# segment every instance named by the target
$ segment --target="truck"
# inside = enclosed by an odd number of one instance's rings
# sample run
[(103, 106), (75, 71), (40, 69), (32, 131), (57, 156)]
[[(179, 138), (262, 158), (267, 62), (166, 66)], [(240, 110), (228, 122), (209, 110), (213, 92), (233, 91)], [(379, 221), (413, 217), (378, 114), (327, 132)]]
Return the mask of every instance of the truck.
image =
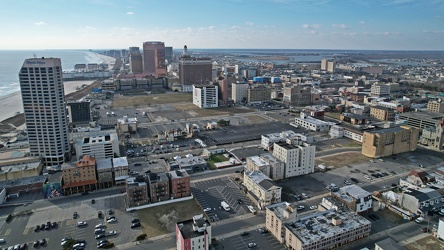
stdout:
[(231, 211), (231, 209), (229, 205), (224, 201), (222, 201), (221, 204), (222, 208), (226, 211), (229, 212), (227, 211)]

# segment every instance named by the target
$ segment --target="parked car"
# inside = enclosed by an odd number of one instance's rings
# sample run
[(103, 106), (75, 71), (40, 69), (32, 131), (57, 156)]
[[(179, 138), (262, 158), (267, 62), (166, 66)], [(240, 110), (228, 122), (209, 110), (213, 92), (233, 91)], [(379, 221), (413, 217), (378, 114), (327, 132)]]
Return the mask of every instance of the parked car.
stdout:
[(247, 247), (248, 245), (248, 248), (252, 248), (257, 246), (257, 244), (255, 243), (248, 243)]
[(94, 227), (97, 229), (101, 228), (105, 228), (106, 226), (102, 223), (98, 224)]
[(360, 183), (359, 182), (356, 178), (350, 178), (351, 180), (352, 181), (356, 183)]
[(52, 222), (51, 226), (53, 227), (51, 228), (56, 228), (58, 226), (57, 222)]
[(106, 238), (105, 237), (107, 236), (104, 234), (98, 234), (100, 235), (96, 235), (95, 238), (96, 239)]
[(46, 243), (46, 239), (41, 239), (40, 242), (40, 246), (45, 246), (47, 242)]
[(36, 227), (35, 225), (34, 232), (38, 232), (40, 229), (40, 225), (37, 225)]
[(97, 242), (97, 246), (98, 245), (105, 243), (109, 243), (110, 242), (106, 239), (104, 240), (99, 240), (101, 241)]
[(79, 214), (75, 211), (73, 214), (73, 219), (77, 219), (78, 215)]
[(312, 210), (317, 209), (317, 205), (312, 205), (314, 206), (310, 206), (311, 211)]
[(131, 226), (131, 228), (136, 228), (141, 226), (140, 222), (135, 222), (137, 223), (132, 223)]
[(422, 228), (421, 231), (425, 233), (430, 232), (430, 229), (428, 228)]
[(33, 246), (35, 248), (39, 247), (40, 244), (39, 241), (35, 240), (37, 241), (34, 241)]
[(310, 197), (305, 193), (300, 194), (302, 195), (302, 197), (306, 199)]
[(77, 226), (80, 227), (87, 226), (87, 222), (85, 221), (81, 221), (77, 223)]
[(108, 234), (110, 236), (117, 235), (117, 231), (112, 230), (114, 231), (109, 231)]
[(90, 193), (87, 191), (83, 192), (82, 191), (82, 195), (88, 195)]
[(106, 221), (109, 223), (113, 223), (117, 222), (117, 220), (114, 216), (114, 218), (112, 218)]
[(415, 222), (420, 223), (424, 221), (424, 218), (422, 217), (417, 217), (419, 218), (415, 219)]
[(139, 223), (140, 221), (141, 220), (137, 218), (133, 218), (135, 219), (132, 219), (131, 223)]
[(6, 242), (6, 240), (2, 238), (1, 240), (0, 238), (0, 244), (5, 244)]
[(246, 236), (250, 234), (249, 232), (243, 232), (239, 235), (244, 236)]
[(107, 231), (105, 229), (101, 228), (97, 229), (95, 229), (94, 232), (97, 236), (99, 234), (103, 234)]
[(114, 214), (114, 211), (111, 209), (108, 210), (108, 215), (110, 215)]
[(297, 211), (303, 210), (305, 207), (303, 205), (299, 205), (297, 208)]
[(210, 208), (206, 208), (202, 210), (205, 212), (207, 212), (213, 210)]

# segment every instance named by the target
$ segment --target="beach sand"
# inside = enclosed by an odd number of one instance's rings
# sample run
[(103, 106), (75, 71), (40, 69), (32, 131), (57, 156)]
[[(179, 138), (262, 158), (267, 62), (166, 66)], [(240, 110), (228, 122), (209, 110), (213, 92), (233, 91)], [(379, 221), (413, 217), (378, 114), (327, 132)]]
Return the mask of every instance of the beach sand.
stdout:
[[(23, 113), (22, 97), (20, 92), (16, 92), (6, 96), (0, 96), (0, 122), (15, 115), (16, 111), (17, 112)], [(65, 95), (71, 93), (75, 92), (77, 87), (79, 87), (85, 84), (86, 85), (92, 84), (96, 80), (84, 80), (80, 81), (65, 81), (64, 84)]]
[[(22, 113), (23, 109), (21, 93), (20, 92), (16, 92), (6, 96), (0, 96), (0, 121), (2, 121), (13, 116), (18, 112)], [(81, 87), (83, 84), (88, 85), (92, 84), (95, 80), (82, 80), (80, 81), (65, 81), (64, 84), (65, 95), (77, 91), (76, 87)], [(104, 63), (108, 64), (109, 71), (113, 68), (116, 60), (115, 58), (96, 53), (99, 58), (103, 60), (103, 64)]]

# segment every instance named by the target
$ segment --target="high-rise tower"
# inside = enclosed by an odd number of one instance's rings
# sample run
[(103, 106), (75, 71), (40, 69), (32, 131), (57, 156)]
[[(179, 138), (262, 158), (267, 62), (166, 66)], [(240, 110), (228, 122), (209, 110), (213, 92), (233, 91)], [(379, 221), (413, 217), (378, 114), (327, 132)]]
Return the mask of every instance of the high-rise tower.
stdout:
[(164, 42), (151, 41), (143, 43), (143, 75), (151, 75), (155, 77), (166, 77), (165, 53), (165, 47)]
[(58, 58), (34, 58), (25, 60), (19, 74), (22, 99), (31, 155), (34, 156), (42, 157), (46, 166), (58, 165), (63, 163), (69, 157), (70, 147), (68, 139), (68, 124), (62, 76), (61, 60)]
[(200, 84), (204, 84), (209, 81), (212, 81), (212, 62), (211, 58), (201, 58), (191, 57), (188, 53), (187, 47), (185, 44), (183, 53), (179, 60), (179, 80), (181, 84), (185, 85)]

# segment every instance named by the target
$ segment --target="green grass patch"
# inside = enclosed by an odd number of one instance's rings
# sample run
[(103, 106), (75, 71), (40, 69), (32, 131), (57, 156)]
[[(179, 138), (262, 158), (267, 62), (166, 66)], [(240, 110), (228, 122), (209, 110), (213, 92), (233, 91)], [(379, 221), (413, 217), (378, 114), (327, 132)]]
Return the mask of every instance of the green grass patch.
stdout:
[(147, 238), (156, 236), (175, 232), (175, 226), (177, 222), (190, 219), (194, 216), (202, 213), (202, 209), (195, 199), (169, 204), (168, 204), (136, 211), (143, 227), (143, 233), (147, 234)]
[(227, 158), (222, 154), (215, 154), (217, 155), (212, 155), (210, 159), (208, 161), (207, 159), (209, 169), (214, 170), (216, 170), (217, 169), (215, 165), (215, 163), (222, 162), (230, 160)]

